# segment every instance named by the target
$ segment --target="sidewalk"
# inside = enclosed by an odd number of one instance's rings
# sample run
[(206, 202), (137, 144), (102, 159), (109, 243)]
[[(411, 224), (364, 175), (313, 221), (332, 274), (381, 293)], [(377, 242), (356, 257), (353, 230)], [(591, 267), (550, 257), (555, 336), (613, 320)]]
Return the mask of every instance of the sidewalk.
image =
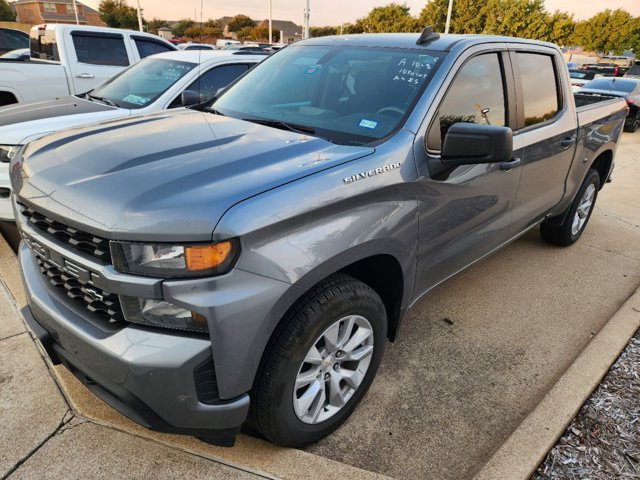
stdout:
[(272, 478), (271, 476), (248, 472), (175, 449), (169, 448), (158, 443), (96, 424), (81, 418), (71, 411), (19, 317), (14, 303), (0, 284), (0, 425), (0, 479), (71, 479), (176, 478), (183, 477), (187, 471), (189, 479), (241, 479)]

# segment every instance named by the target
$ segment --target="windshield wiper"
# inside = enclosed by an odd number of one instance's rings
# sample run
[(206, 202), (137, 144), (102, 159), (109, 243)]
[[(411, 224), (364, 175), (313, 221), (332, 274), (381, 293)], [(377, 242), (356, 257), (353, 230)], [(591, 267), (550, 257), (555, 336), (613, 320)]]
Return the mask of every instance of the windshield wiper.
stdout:
[(287, 130), (298, 133), (315, 135), (316, 131), (312, 127), (284, 122), (285, 121), (266, 119), (260, 119), (244, 118), (243, 120), (267, 126), (280, 129)]
[(221, 116), (227, 116), (227, 115), (212, 107), (206, 107), (205, 110), (206, 111), (213, 114)]
[(95, 96), (88, 93), (86, 98), (88, 98), (100, 101), (108, 105), (114, 107), (119, 108), (121, 107), (111, 100), (105, 97)]

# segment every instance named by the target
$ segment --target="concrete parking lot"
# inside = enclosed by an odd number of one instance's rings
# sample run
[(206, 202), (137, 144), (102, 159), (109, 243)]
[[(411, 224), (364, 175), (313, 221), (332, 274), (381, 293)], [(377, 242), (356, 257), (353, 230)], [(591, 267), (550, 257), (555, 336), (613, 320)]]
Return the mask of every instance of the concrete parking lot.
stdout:
[[(426, 295), (405, 320), (397, 342), (388, 346), (380, 371), (370, 391), (348, 422), (330, 437), (304, 451), (281, 449), (244, 435), (233, 449), (214, 448), (188, 437), (155, 434), (133, 424), (100, 402), (60, 366), (48, 371), (15, 311), (24, 302), (13, 256), (6, 244), (0, 244), (0, 273), (14, 300), (0, 293), (0, 442), (10, 447), (0, 452), (0, 478), (165, 478), (178, 476), (221, 478), (277, 477), (282, 478), (356, 478), (375, 477), (452, 479), (472, 478), (554, 385), (640, 283), (640, 134), (624, 133), (618, 150), (614, 181), (602, 190), (589, 225), (579, 243), (566, 249), (545, 244), (534, 230), (498, 253), (477, 264)], [(70, 444), (81, 460), (72, 462)], [(64, 470), (56, 469), (62, 457), (67, 460)], [(99, 465), (93, 470), (85, 464)]]

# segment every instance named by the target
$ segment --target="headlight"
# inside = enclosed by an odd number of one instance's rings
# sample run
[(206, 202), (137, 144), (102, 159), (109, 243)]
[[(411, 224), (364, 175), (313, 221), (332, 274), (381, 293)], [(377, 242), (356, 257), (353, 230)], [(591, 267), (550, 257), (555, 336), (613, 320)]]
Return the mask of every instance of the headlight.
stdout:
[(0, 163), (9, 163), (10, 161), (20, 148), (20, 146), (16, 145), (0, 145)]
[(125, 273), (137, 274), (158, 277), (185, 277), (218, 275), (228, 272), (233, 266), (238, 256), (239, 250), (239, 242), (235, 239), (212, 244), (198, 245), (183, 245), (146, 244), (113, 241), (110, 245), (115, 269)]
[(119, 295), (120, 301), (126, 321), (139, 324), (178, 330), (201, 332), (208, 332), (208, 327), (206, 318), (198, 313), (187, 310), (162, 300), (139, 298)]

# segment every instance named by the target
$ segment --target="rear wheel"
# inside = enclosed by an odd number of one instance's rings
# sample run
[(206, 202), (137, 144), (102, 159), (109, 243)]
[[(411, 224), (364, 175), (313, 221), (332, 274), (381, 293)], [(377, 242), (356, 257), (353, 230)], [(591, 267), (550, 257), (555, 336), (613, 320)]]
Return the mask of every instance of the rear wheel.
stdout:
[(252, 397), (251, 423), (270, 441), (284, 446), (299, 447), (318, 441), (339, 427), (349, 416), (372, 382), (381, 360), (386, 340), (386, 314), (383, 302), (375, 291), (365, 284), (346, 275), (337, 275), (321, 283), (297, 302), (272, 337), (256, 380)]
[(582, 184), (561, 225), (552, 225), (552, 219), (541, 224), (540, 232), (543, 238), (551, 243), (563, 246), (567, 246), (574, 243), (578, 240), (585, 228), (592, 213), (600, 187), (600, 178), (597, 170), (590, 170)]

